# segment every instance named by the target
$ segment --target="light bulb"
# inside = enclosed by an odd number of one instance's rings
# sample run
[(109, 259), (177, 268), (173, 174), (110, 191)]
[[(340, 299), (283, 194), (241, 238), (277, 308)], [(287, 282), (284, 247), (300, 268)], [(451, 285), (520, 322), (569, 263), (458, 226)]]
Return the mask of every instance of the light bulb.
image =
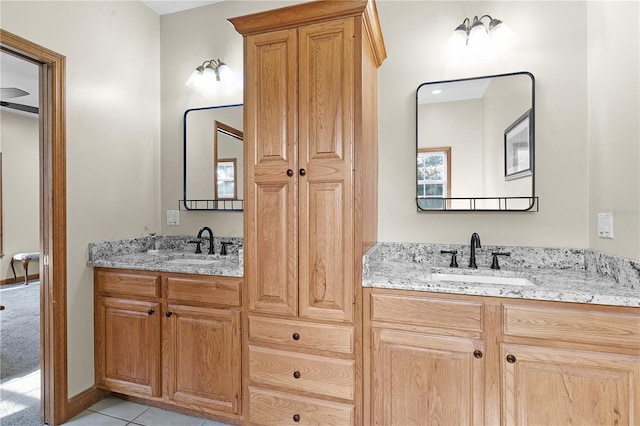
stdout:
[(195, 69), (185, 84), (188, 87), (195, 90), (200, 86), (204, 69), (202, 68), (204, 67), (200, 66), (199, 67)]
[(499, 20), (499, 24), (495, 25), (490, 31), (490, 35), (492, 43), (497, 52), (497, 53), (501, 54), (506, 52), (512, 48), (519, 40), (515, 33), (505, 24)]

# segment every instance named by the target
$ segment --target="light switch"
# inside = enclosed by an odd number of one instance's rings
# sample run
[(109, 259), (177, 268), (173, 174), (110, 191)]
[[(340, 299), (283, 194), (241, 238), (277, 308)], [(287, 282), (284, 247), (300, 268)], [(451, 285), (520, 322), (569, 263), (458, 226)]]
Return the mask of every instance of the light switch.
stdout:
[(167, 210), (167, 225), (174, 226), (179, 225), (179, 210)]
[(613, 238), (613, 217), (612, 213), (597, 213), (597, 230), (599, 238)]

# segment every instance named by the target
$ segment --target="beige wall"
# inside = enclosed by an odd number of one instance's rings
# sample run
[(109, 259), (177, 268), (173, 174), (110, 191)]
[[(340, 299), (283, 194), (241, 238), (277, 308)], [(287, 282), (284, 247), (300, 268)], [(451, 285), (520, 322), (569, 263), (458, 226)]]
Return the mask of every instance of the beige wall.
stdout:
[[(12, 255), (21, 252), (39, 252), (39, 176), (38, 172), (39, 158), (39, 125), (38, 115), (21, 112), (15, 112), (3, 108), (0, 112), (0, 152), (2, 152), (2, 183), (3, 235), (3, 251), (5, 255), (0, 261), (0, 280), (13, 279), (13, 273), (10, 266)], [(29, 265), (29, 275), (38, 273), (38, 263), (33, 261)], [(24, 275), (21, 262), (15, 262), (16, 276)]]
[[(588, 60), (589, 82), (588, 88), (589, 102), (588, 116), (589, 140), (589, 217), (588, 234), (590, 247), (602, 251), (640, 260), (640, 69), (639, 65), (640, 35), (637, 23), (640, 16), (640, 3), (636, 2), (589, 2), (587, 7), (589, 27), (588, 36), (589, 43)], [(597, 236), (596, 214), (600, 212), (613, 212), (614, 239), (602, 239)]]
[(66, 56), (67, 193), (68, 263), (67, 267), (69, 395), (73, 396), (93, 385), (93, 299), (92, 270), (86, 266), (89, 242), (141, 235), (145, 226), (159, 227), (160, 173), (160, 95), (160, 48), (159, 17), (139, 1), (48, 1), (40, 2), (3, 0), (0, 24), (2, 28)]

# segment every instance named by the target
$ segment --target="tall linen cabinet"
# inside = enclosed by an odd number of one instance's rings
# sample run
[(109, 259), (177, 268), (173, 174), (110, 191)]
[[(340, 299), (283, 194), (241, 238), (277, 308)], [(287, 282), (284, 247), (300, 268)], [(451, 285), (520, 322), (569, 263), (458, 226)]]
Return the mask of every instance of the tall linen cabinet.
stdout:
[(377, 187), (378, 69), (386, 55), (374, 1), (317, 1), (230, 19), (236, 30), (244, 36), (244, 83), (245, 179), (244, 250), (246, 291), (242, 292), (247, 313), (243, 321), (243, 413), (247, 424), (362, 424), (362, 399), (361, 286), (362, 254), (377, 241)]

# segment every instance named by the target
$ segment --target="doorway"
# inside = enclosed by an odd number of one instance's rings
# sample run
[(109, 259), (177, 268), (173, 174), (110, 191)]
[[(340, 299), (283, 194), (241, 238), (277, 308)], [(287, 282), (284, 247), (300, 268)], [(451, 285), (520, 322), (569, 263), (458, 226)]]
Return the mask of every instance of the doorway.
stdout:
[(6, 31), (0, 28), (0, 49), (8, 53), (36, 64), (39, 68), (39, 110), (40, 114), (39, 129), (39, 184), (40, 212), (39, 216), (40, 286), (40, 353), (41, 375), (41, 421), (51, 425), (59, 425), (67, 419), (68, 403), (66, 295), (66, 152), (64, 96), (65, 58), (55, 52)]

